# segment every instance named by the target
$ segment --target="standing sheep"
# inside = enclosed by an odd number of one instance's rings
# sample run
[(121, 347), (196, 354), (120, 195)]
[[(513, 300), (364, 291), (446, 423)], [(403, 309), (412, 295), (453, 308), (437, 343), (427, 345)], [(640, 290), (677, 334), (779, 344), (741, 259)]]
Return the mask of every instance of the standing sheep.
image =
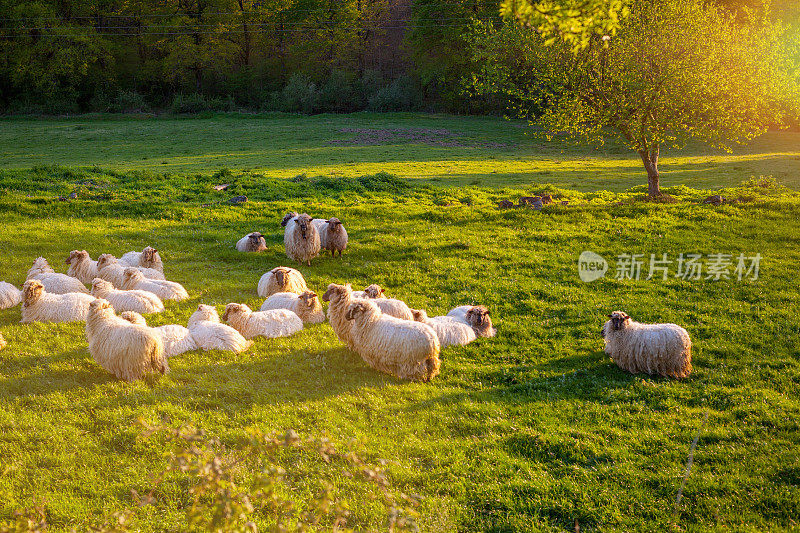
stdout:
[(349, 305), (345, 319), (352, 321), (351, 335), (355, 351), (361, 355), (365, 362), (377, 370), (389, 373), (403, 379), (418, 380), (428, 382), (439, 373), (440, 361), (439, 357), (440, 347), (436, 333), (430, 326), (417, 322), (399, 319), (382, 314), (373, 300), (359, 300)]
[(320, 242), (322, 250), (329, 250), (333, 258), (338, 251), (340, 257), (347, 246), (348, 240), (348, 236), (346, 231), (340, 220), (335, 217), (333, 217), (328, 220), (324, 220), (318, 229), (320, 236)]
[(319, 254), (320, 250), (320, 240), (318, 231), (311, 222), (311, 217), (306, 214), (302, 214), (287, 222), (285, 230), (284, 239), (287, 256), (291, 259), (310, 266), (311, 260)]
[(92, 295), (81, 293), (51, 294), (46, 292), (43, 283), (36, 279), (30, 279), (23, 284), (22, 299), (22, 316), (21, 323), (42, 322), (58, 322), (85, 321), (89, 311), (89, 306), (95, 299)]
[(149, 271), (146, 269), (156, 270), (161, 276), (149, 275), (146, 276), (153, 279), (164, 279), (163, 262), (157, 250), (154, 247), (146, 246), (141, 253), (133, 251), (125, 253), (119, 260), (122, 265), (140, 268), (145, 272)]
[[(172, 324), (149, 328), (161, 336), (164, 346), (164, 353), (167, 358), (172, 357), (190, 351), (196, 350), (198, 347), (189, 330), (185, 327), (179, 325)], [(138, 313), (130, 311), (120, 313), (120, 317), (132, 323), (147, 326), (146, 322), (143, 316)]]
[(230, 326), (220, 323), (219, 315), (213, 306), (200, 304), (197, 310), (189, 317), (188, 328), (198, 347), (208, 351), (213, 349), (231, 351), (239, 353), (248, 349), (254, 343), (244, 338), (240, 333)]
[(473, 328), (477, 336), (482, 337), (492, 337), (496, 335), (496, 328), (492, 328), (492, 322), (490, 317), (490, 313), (486, 307), (481, 305), (475, 306), (464, 305), (455, 308), (448, 312), (446, 316), (458, 321), (466, 324)]
[(266, 273), (260, 278), (257, 289), (257, 294), (261, 297), (267, 297), (279, 292), (288, 292), (300, 294), (308, 290), (306, 282), (302, 274), (297, 270), (287, 267), (279, 266)]
[(646, 324), (635, 322), (623, 311), (613, 311), (604, 325), (601, 333), (605, 342), (605, 351), (620, 368), (631, 373), (644, 373), (676, 378), (688, 377), (692, 369), (691, 360), (691, 340), (688, 333), (684, 328), (672, 323), (660, 324)]
[(48, 293), (55, 294), (80, 293), (88, 293), (87, 288), (82, 284), (80, 280), (65, 274), (57, 273), (51, 268), (45, 258), (39, 256), (34, 262), (27, 274), (26, 280), (36, 279), (40, 281)]
[(92, 261), (87, 250), (73, 250), (64, 262), (69, 265), (67, 275), (78, 279), (84, 284), (89, 284), (98, 274), (97, 261)]
[(172, 281), (147, 279), (142, 272), (134, 268), (124, 268), (123, 277), (122, 288), (128, 290), (136, 289), (150, 292), (164, 300), (182, 301), (189, 298), (188, 292), (181, 284)]
[(21, 291), (11, 284), (4, 281), (0, 281), (0, 309), (5, 309), (13, 307), (21, 303)]
[(221, 319), (240, 332), (247, 339), (251, 339), (257, 336), (263, 336), (267, 338), (274, 338), (290, 336), (303, 329), (303, 322), (297, 314), (287, 309), (276, 309), (254, 312), (246, 304), (228, 303)]
[(142, 290), (129, 290), (115, 289), (110, 282), (96, 277), (92, 282), (92, 287), (91, 294), (98, 299), (108, 300), (117, 311), (131, 311), (145, 314), (163, 312), (165, 308), (160, 298), (156, 295), (150, 292)]
[(281, 222), (281, 226), (285, 228), (289, 223), (291, 221), (300, 214), (294, 212), (290, 212), (285, 215), (284, 216)]
[(310, 323), (315, 324), (324, 322), (325, 316), (317, 294), (311, 291), (306, 291), (301, 294), (290, 293), (286, 292), (282, 293), (276, 293), (267, 298), (260, 308), (260, 311), (265, 311), (273, 309), (287, 309), (292, 311), (300, 317), (304, 323)]
[(91, 302), (86, 324), (86, 330), (89, 352), (98, 364), (116, 377), (130, 382), (142, 378), (151, 371), (164, 374), (170, 371), (164, 355), (164, 348), (162, 338), (146, 326), (131, 323), (115, 315), (114, 310), (110, 303), (100, 298)]
[(469, 325), (455, 320), (450, 317), (440, 316), (429, 318), (425, 310), (411, 310), (415, 321), (427, 324), (433, 328), (437, 335), (441, 349), (451, 345), (465, 345), (475, 340), (476, 336), (475, 332)]
[(242, 252), (259, 252), (267, 250), (265, 238), (263, 236), (260, 232), (254, 232), (248, 234), (235, 243), (237, 251)]

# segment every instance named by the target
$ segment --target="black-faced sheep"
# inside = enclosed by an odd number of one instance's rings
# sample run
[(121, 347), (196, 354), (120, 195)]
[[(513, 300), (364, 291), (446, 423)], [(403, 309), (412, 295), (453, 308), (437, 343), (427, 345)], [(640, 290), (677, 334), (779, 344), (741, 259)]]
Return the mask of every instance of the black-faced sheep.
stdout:
[(279, 266), (266, 273), (260, 278), (257, 289), (257, 294), (262, 297), (268, 297), (275, 293), (284, 292), (288, 292), (300, 294), (308, 290), (306, 282), (302, 274), (298, 271), (289, 267)]
[(51, 294), (46, 292), (43, 283), (36, 279), (30, 279), (23, 284), (22, 299), (22, 316), (21, 323), (42, 322), (58, 322), (85, 321), (89, 311), (89, 306), (95, 299), (92, 295), (81, 293)]
[(47, 292), (51, 294), (82, 293), (87, 293), (89, 292), (82, 282), (74, 277), (59, 273), (55, 273), (44, 257), (38, 257), (34, 262), (27, 274), (26, 280), (36, 279), (40, 281)]
[(259, 252), (267, 250), (265, 238), (263, 236), (260, 232), (254, 232), (248, 234), (239, 240), (236, 244), (237, 251), (242, 252)]
[(605, 343), (605, 351), (620, 368), (632, 373), (644, 373), (674, 378), (683, 378), (689, 375), (692, 369), (691, 360), (691, 340), (688, 333), (684, 328), (672, 323), (660, 324), (646, 324), (635, 322), (623, 311), (614, 311), (602, 328), (602, 333)]
[(89, 352), (100, 366), (118, 378), (130, 381), (140, 379), (150, 372), (165, 374), (170, 371), (164, 353), (164, 348), (162, 338), (146, 326), (135, 324), (115, 315), (114, 309), (107, 300), (97, 299), (91, 303), (86, 323), (86, 330)]
[(373, 300), (358, 300), (349, 305), (345, 318), (353, 322), (350, 334), (352, 338), (354, 349), (366, 363), (377, 370), (386, 372), (402, 379), (409, 379), (428, 382), (439, 373), (440, 361), (439, 357), (440, 345), (435, 331), (428, 325), (412, 321), (399, 319), (382, 314)]

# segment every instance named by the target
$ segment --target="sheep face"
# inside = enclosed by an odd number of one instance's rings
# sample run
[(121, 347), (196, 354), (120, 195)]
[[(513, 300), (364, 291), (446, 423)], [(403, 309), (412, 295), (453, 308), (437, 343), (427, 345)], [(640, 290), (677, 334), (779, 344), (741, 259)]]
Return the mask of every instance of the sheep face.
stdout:
[(281, 226), (284, 227), (288, 224), (288, 222), (298, 216), (298, 213), (294, 212), (290, 212), (285, 215), (284, 216), (281, 222)]
[(376, 284), (372, 284), (367, 287), (364, 290), (365, 295), (369, 298), (375, 299), (380, 297), (384, 294), (385, 290)]
[(105, 267), (116, 262), (116, 258), (111, 254), (103, 254), (99, 256), (97, 261), (97, 265), (98, 271)]
[(348, 284), (345, 285), (329, 284), (328, 288), (322, 297), (322, 300), (326, 302), (331, 301), (337, 301), (343, 298), (348, 293), (352, 292), (351, 286)]
[(89, 310), (91, 314), (109, 317), (114, 316), (115, 313), (113, 307), (107, 300), (101, 299), (94, 299), (90, 304)]
[(84, 250), (80, 251), (74, 250), (70, 252), (69, 257), (65, 260), (65, 264), (78, 264), (89, 258), (88, 252)]
[(627, 326), (630, 322), (630, 317), (625, 313), (621, 311), (614, 311), (609, 315), (612, 331), (618, 331)]
[(155, 262), (157, 256), (158, 250), (152, 247), (148, 246), (143, 249), (142, 256), (142, 260), (144, 264), (151, 264)]
[(217, 311), (215, 307), (209, 305), (199, 304), (196, 312), (198, 315), (200, 320), (216, 322), (219, 322), (219, 316)]
[(318, 298), (317, 294), (312, 291), (306, 291), (298, 296), (298, 298), (303, 301), (304, 305), (310, 308), (314, 308), (314, 307), (318, 302)]
[(243, 314), (247, 314), (252, 312), (248, 306), (244, 304), (232, 303), (227, 304), (224, 312), (222, 316), (223, 321), (227, 322), (231, 319)]
[(263, 236), (261, 233), (257, 232), (253, 232), (253, 233), (248, 234), (248, 238), (251, 245), (251, 246), (258, 247), (260, 240)]
[(101, 298), (107, 294), (112, 288), (113, 290), (113, 285), (109, 282), (100, 278), (94, 278), (92, 281), (92, 285), (91, 294), (96, 297)]
[(33, 279), (25, 282), (23, 286), (22, 302), (23, 306), (29, 306), (35, 304), (41, 297), (44, 291), (44, 286), (40, 281)]
[(44, 257), (38, 257), (33, 263), (32, 267), (28, 270), (27, 277), (29, 278), (33, 275), (41, 273), (50, 273), (54, 272), (47, 261)]
[(289, 269), (282, 267), (275, 267), (272, 271), (279, 286), (284, 288), (286, 284), (286, 278), (289, 274)]
[(301, 236), (305, 241), (308, 237), (308, 231), (310, 224), (311, 226), (312, 217), (307, 214), (298, 215), (295, 219), (295, 222), (298, 226), (300, 230)]
[(342, 222), (337, 218), (336, 217), (332, 217), (326, 221), (328, 223), (329, 227), (329, 231), (333, 233), (337, 233), (341, 231), (342, 226)]
[(465, 318), (468, 324), (480, 335), (484, 332), (488, 334), (483, 336), (493, 336), (494, 332), (489, 311), (485, 306), (474, 306), (467, 311)]
[(127, 284), (131, 282), (137, 283), (145, 279), (143, 273), (137, 269), (133, 268), (127, 268), (124, 270), (123, 277), (124, 283)]
[(414, 321), (421, 322), (425, 322), (428, 318), (428, 316), (425, 310), (419, 309), (420, 310), (415, 309), (411, 309), (411, 312), (413, 316)]

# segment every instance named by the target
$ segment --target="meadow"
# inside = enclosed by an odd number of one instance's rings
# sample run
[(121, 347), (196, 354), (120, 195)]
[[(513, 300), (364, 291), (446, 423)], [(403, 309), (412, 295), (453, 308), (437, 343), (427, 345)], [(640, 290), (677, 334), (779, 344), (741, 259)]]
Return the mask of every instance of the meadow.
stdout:
[[(185, 285), (192, 298), (147, 319), (150, 325), (185, 322), (199, 303), (261, 305), (255, 289), (260, 275), (281, 263), (298, 268), (318, 295), (331, 283), (381, 284), (389, 294), (436, 315), (467, 302), (488, 305), (499, 335), (442, 351), (442, 374), (429, 384), (403, 382), (372, 370), (338, 341), (327, 323), (309, 327), (289, 339), (260, 340), (245, 354), (195, 351), (170, 359), (170, 374), (131, 384), (117, 381), (98, 367), (87, 351), (82, 323), (19, 325), (19, 307), (0, 311), (0, 331), (10, 344), (0, 354), (0, 525), (22, 524), (15, 513), (39, 507), (51, 531), (82, 530), (102, 524), (116, 511), (132, 509), (126, 528), (143, 531), (203, 530), (190, 520), (193, 473), (173, 473), (156, 483), (174, 448), (161, 434), (146, 436), (140, 423), (198, 427), (218, 440), (219, 457), (234, 458), (253, 433), (324, 437), (383, 466), (393, 489), (419, 499), (416, 523), (422, 531), (796, 530), (800, 513), (800, 366), (796, 341), (800, 332), (800, 299), (795, 278), (800, 255), (797, 133), (771, 133), (731, 156), (693, 149), (666, 156), (664, 181), (675, 204), (643, 202), (644, 180), (633, 158), (616, 147), (600, 152), (535, 141), (514, 124), (497, 119), (402, 115), (353, 115), (338, 117), (90, 118), (0, 121), (0, 279), (21, 285), (32, 260), (42, 254), (58, 271), (72, 248), (117, 255), (152, 244), (162, 252), (167, 277)], [(693, 374), (685, 380), (625, 374), (603, 353), (600, 329), (608, 313), (618, 308), (642, 322), (674, 322), (685, 326), (694, 340)], [(386, 509), (341, 467), (307, 457), (281, 457), (287, 495), (300, 506), (320, 491), (323, 478), (350, 509), (346, 526), (358, 530), (388, 530)], [(279, 220), (289, 209), (342, 219), (351, 237), (343, 258), (319, 257), (310, 267), (291, 265), (284, 252)], [(676, 260), (680, 254), (731, 254), (730, 278), (682, 280), (671, 263), (668, 279), (646, 279), (650, 253)], [(578, 276), (578, 256), (588, 249), (612, 263), (606, 277), (586, 284)], [(546, 192), (558, 201), (544, 209), (497, 209), (497, 201)], [(641, 279), (615, 279), (617, 255), (644, 254)], [(268, 251), (258, 254), (236, 253), (235, 240), (255, 229), (266, 235)], [(761, 255), (759, 278), (734, 274), (738, 254)], [(242, 519), (269, 531), (274, 517), (257, 509)], [(716, 207), (701, 201), (716, 191), (740, 202)], [(360, 136), (361, 145), (327, 143), (330, 138)], [(685, 478), (690, 446), (699, 432), (691, 473)], [(256, 472), (235, 470), (243, 485)], [(238, 194), (249, 197), (241, 206), (226, 202)], [(135, 494), (153, 497), (141, 507)]]

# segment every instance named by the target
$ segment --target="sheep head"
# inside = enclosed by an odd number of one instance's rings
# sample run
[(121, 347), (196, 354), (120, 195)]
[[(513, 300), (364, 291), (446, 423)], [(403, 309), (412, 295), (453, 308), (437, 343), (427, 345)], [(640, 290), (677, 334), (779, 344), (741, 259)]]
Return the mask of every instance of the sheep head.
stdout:
[(298, 215), (295, 219), (295, 222), (300, 230), (301, 236), (304, 240), (308, 238), (308, 232), (311, 225), (312, 217), (307, 214)]
[(242, 314), (247, 314), (252, 312), (250, 308), (246, 304), (228, 303), (222, 316), (222, 320), (226, 322), (230, 319), (238, 316)]
[(256, 246), (260, 243), (259, 242), (263, 236), (260, 232), (255, 232), (248, 234), (248, 238), (252, 244), (252, 245)]
[(117, 261), (116, 257), (111, 254), (103, 254), (99, 256), (97, 262), (97, 266), (98, 270), (100, 270), (111, 264), (116, 263)]
[(65, 264), (76, 264), (80, 263), (89, 258), (88, 252), (84, 250), (80, 251), (78, 250), (74, 250), (70, 252), (69, 257), (65, 260)]
[(620, 311), (615, 311), (608, 315), (610, 319), (612, 329), (615, 331), (622, 329), (629, 324), (630, 318), (631, 317), (624, 312)]
[(152, 247), (148, 246), (143, 249), (142, 254), (142, 262), (145, 264), (152, 264), (156, 262), (158, 251)]
[(374, 308), (376, 307), (374, 303), (370, 302), (362, 301), (357, 301), (350, 304), (346, 312), (345, 317), (348, 320), (355, 320), (360, 316), (364, 315), (370, 311), (370, 306)]
[(109, 291), (113, 289), (113, 285), (109, 282), (101, 278), (95, 277), (92, 282), (91, 294), (97, 298), (102, 298), (109, 293)]
[(465, 317), (467, 322), (480, 336), (493, 336), (494, 332), (489, 311), (486, 307), (481, 305), (482, 306), (472, 306), (467, 312)]
[(410, 309), (413, 317), (414, 321), (421, 322), (425, 322), (428, 318), (427, 312), (425, 310), (421, 309)]
[(377, 298), (381, 298), (385, 291), (385, 290), (376, 284), (372, 284), (364, 289), (365, 296), (373, 299)]
[(284, 216), (281, 222), (281, 226), (284, 227), (288, 224), (288, 222), (298, 216), (298, 213), (294, 212), (290, 212), (285, 215)]
[(146, 326), (146, 321), (142, 315), (136, 312), (130, 311), (126, 311), (119, 314), (120, 318), (132, 323), (138, 325)]
[(25, 282), (23, 286), (22, 295), (22, 300), (23, 306), (27, 306), (35, 304), (41, 297), (44, 292), (44, 287), (42, 283), (36, 279), (32, 279)]
[(112, 305), (106, 300), (102, 299), (95, 299), (90, 303), (89, 310), (90, 314), (100, 315), (108, 317), (116, 315)]
[(143, 273), (139, 270), (135, 268), (129, 267), (123, 271), (123, 283), (127, 284), (132, 281), (137, 283), (145, 279)]
[(282, 267), (277, 267), (272, 270), (273, 275), (274, 275), (277, 282), (280, 287), (285, 287), (286, 283), (286, 279), (289, 274), (289, 269)]
[(44, 257), (38, 257), (33, 263), (27, 274), (28, 279), (35, 274), (46, 273), (50, 273), (54, 272), (47, 261)]
[(342, 298), (346, 295), (352, 292), (350, 284), (342, 285), (335, 284), (331, 283), (326, 291), (322, 296), (322, 300), (327, 302), (336, 300), (337, 301)]
[(329, 227), (329, 231), (336, 233), (340, 231), (342, 226), (342, 222), (337, 218), (336, 217), (332, 217), (326, 221), (328, 223)]
[(215, 322), (219, 322), (219, 316), (217, 311), (215, 307), (210, 305), (199, 304), (196, 312), (194, 314), (201, 318), (198, 319), (202, 320)]
[(317, 294), (312, 291), (306, 291), (301, 294), (297, 297), (302, 300), (307, 307), (312, 308), (314, 307), (318, 300)]

